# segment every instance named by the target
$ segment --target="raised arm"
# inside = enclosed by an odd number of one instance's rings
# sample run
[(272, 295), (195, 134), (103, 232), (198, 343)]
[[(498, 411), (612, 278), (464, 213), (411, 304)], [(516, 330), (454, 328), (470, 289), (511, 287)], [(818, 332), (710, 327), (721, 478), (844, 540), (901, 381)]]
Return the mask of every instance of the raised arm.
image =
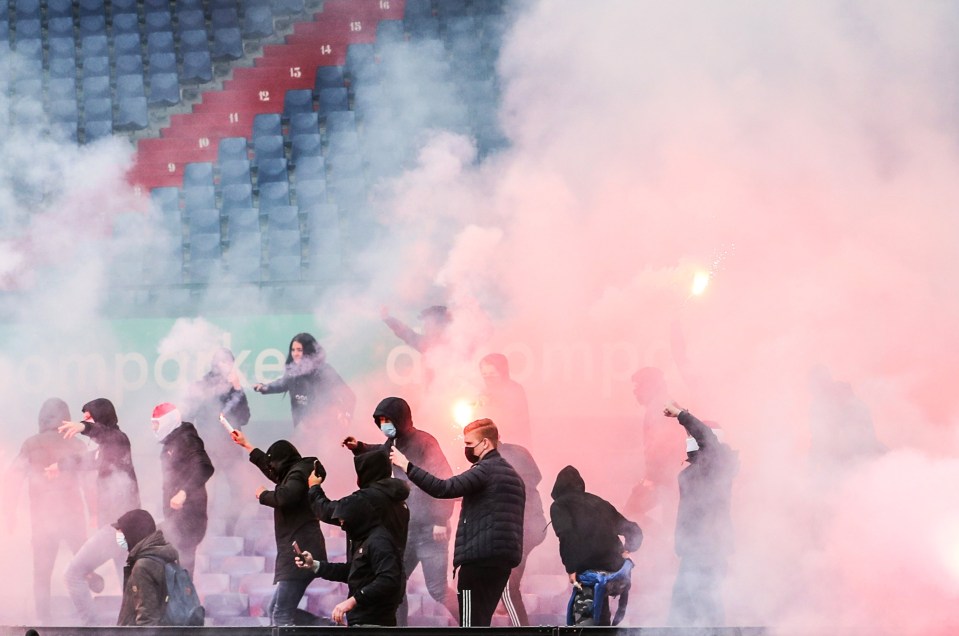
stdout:
[(440, 479), (422, 469), (407, 462), (408, 466), (406, 470), (408, 476), (411, 481), (432, 497), (443, 499), (449, 499), (456, 498), (482, 491), (485, 487), (486, 482), (485, 475), (485, 467), (478, 463), (463, 473), (446, 479)]

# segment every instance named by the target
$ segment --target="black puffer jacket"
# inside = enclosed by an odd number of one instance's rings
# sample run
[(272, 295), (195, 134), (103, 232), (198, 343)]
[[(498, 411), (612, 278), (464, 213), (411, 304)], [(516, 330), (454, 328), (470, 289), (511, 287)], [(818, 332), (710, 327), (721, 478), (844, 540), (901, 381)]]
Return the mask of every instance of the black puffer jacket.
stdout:
[(275, 490), (262, 492), (259, 498), (260, 504), (274, 509), (274, 527), (277, 549), (274, 582), (312, 577), (310, 571), (297, 568), (294, 561), (295, 555), (292, 544), (296, 540), (301, 550), (308, 551), (318, 560), (326, 560), (325, 542), (316, 516), (311, 509), (308, 497), (308, 475), (313, 469), (314, 457), (302, 458), (294, 445), (284, 439), (271, 445), (266, 453), (257, 448), (250, 453), (250, 461), (257, 466), (266, 477), (277, 484)]
[(405, 577), (403, 569), (403, 548), (397, 545), (392, 533), (378, 523), (377, 516), (366, 498), (355, 492), (354, 494), (337, 501), (334, 516), (343, 520), (343, 527), (350, 538), (349, 563), (320, 563), (317, 575), (323, 578), (347, 583), (350, 596), (357, 600), (356, 608), (347, 614), (349, 625), (371, 625), (396, 626), (396, 610), (404, 597)]
[[(370, 444), (359, 442), (354, 454), (359, 454), (378, 450), (387, 454), (394, 444), (411, 462), (440, 479), (446, 479), (452, 476), (452, 471), (436, 439), (430, 434), (414, 427), (411, 410), (407, 402), (400, 397), (389, 397), (382, 400), (377, 406), (373, 415), (374, 424), (379, 432), (379, 417), (387, 417), (397, 429), (396, 440), (389, 440), (384, 444)], [(453, 502), (431, 498), (419, 489), (412, 489), (407, 503), (410, 511), (410, 526), (415, 530), (423, 527), (442, 526), (448, 525), (453, 509)], [(394, 477), (408, 481), (408, 476), (395, 466), (393, 470)]]
[[(207, 525), (207, 508), (208, 502), (206, 483), (214, 473), (214, 468), (194, 425), (188, 422), (184, 422), (172, 431), (162, 441), (161, 457), (163, 502), (164, 518), (175, 526), (177, 535), (182, 543), (176, 543), (181, 546), (199, 542), (205, 536)], [(181, 509), (175, 511), (170, 505), (170, 501), (182, 489), (186, 494), (186, 499)]]
[(157, 530), (133, 546), (129, 554), (124, 570), (123, 593), (117, 626), (127, 626), (160, 625), (164, 616), (166, 588), (165, 563), (178, 561), (178, 554), (175, 548), (167, 542), (161, 530)]
[(411, 462), (408, 471), (409, 479), (431, 496), (445, 499), (463, 497), (462, 506), (456, 533), (453, 564), (455, 568), (467, 563), (480, 562), (486, 565), (514, 568), (522, 560), (525, 496), (525, 489), (522, 479), (512, 466), (495, 449), (488, 452), (466, 472), (442, 481)]
[(587, 570), (616, 571), (622, 567), (624, 546), (620, 536), (626, 537), (625, 549), (631, 552), (639, 549), (643, 538), (642, 531), (637, 524), (628, 520), (604, 499), (585, 491), (585, 482), (573, 466), (566, 466), (558, 475), (551, 494), (554, 501), (550, 509), (552, 525), (560, 543), (560, 557), (568, 573), (580, 573)]
[(739, 465), (737, 453), (719, 440), (711, 429), (687, 411), (683, 411), (678, 418), (679, 422), (696, 441), (700, 449), (688, 454), (689, 465), (682, 470), (679, 476), (680, 497), (675, 535), (675, 551), (680, 557), (709, 558), (722, 558), (733, 551), (733, 533), (731, 515), (732, 484)]

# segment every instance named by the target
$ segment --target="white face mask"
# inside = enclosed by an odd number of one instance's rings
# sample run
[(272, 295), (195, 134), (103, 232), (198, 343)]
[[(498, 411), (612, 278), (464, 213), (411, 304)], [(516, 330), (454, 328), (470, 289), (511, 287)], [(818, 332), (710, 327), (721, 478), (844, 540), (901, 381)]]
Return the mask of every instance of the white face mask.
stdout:
[(116, 539), (117, 545), (121, 548), (125, 550), (129, 549), (125, 536), (123, 532), (117, 529), (116, 535)]
[(688, 436), (686, 439), (686, 453), (694, 452), (699, 450), (699, 445), (694, 437)]

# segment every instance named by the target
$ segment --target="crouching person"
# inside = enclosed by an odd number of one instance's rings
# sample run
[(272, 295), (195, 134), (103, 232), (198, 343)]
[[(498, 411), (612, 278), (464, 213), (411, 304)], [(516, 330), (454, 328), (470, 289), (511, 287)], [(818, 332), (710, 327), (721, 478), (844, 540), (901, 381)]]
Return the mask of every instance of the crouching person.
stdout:
[(123, 514), (113, 525), (116, 530), (117, 543), (129, 553), (123, 572), (123, 593), (117, 626), (162, 625), (165, 609), (166, 585), (165, 564), (178, 561), (178, 551), (167, 542), (148, 511), (136, 509)]
[(402, 562), (404, 550), (392, 533), (384, 526), (368, 500), (360, 494), (354, 493), (336, 502), (333, 515), (348, 534), (350, 555), (349, 563), (332, 563), (315, 560), (307, 550), (294, 559), (298, 567), (312, 570), (319, 578), (348, 583), (349, 598), (334, 607), (331, 617), (336, 624), (344, 624), (344, 618), (349, 625), (395, 626), (397, 609), (404, 596), (405, 579)]

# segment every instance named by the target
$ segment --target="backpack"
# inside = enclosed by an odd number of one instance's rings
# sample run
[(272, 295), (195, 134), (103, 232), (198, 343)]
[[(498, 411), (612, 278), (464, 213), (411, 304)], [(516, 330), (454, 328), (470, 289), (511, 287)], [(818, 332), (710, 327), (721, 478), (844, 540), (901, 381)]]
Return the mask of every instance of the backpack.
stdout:
[(617, 610), (609, 624), (615, 627), (623, 620), (628, 602), (633, 562), (626, 558), (622, 567), (617, 572), (607, 572), (595, 570), (587, 570), (577, 575), (577, 580), (580, 584), (580, 588), (574, 587), (567, 608), (567, 625), (591, 626), (604, 624), (603, 616), (604, 608), (612, 597), (618, 597)]
[(149, 556), (147, 558), (163, 563), (164, 567), (166, 592), (165, 599), (164, 613), (161, 624), (167, 626), (203, 626), (205, 621), (205, 609), (200, 603), (196, 590), (189, 573), (177, 562), (167, 562), (157, 557)]

